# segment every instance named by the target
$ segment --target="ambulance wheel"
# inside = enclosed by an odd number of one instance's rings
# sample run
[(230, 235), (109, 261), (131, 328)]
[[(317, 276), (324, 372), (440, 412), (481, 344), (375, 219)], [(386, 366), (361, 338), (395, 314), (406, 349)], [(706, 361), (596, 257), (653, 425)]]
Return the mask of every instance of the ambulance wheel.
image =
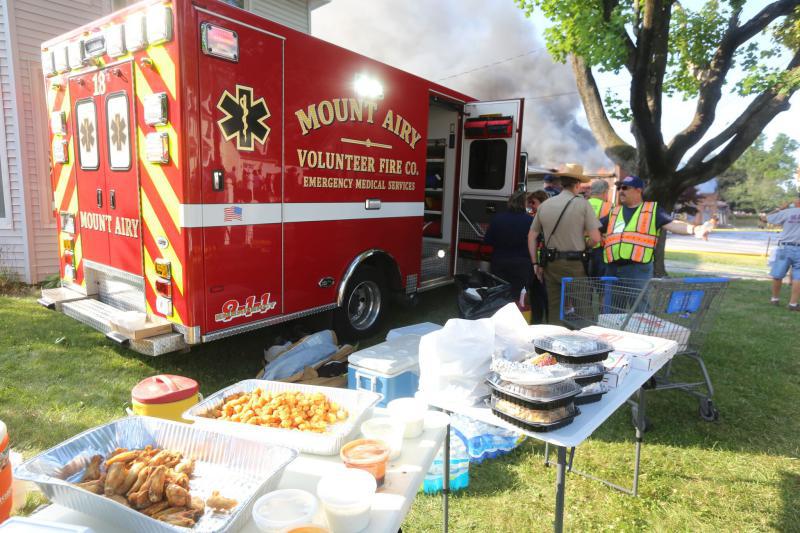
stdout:
[(384, 280), (379, 271), (369, 266), (362, 266), (348, 282), (346, 289), (342, 307), (336, 310), (336, 331), (340, 338), (347, 339), (361, 339), (369, 337), (375, 333), (379, 327), (386, 310), (386, 292)]

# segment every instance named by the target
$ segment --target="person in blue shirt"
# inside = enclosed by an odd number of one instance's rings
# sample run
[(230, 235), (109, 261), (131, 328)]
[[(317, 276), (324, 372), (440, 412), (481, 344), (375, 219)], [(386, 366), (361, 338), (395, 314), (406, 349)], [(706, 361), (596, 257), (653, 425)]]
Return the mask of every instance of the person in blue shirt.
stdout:
[(526, 212), (526, 193), (522, 191), (517, 191), (509, 197), (507, 211), (494, 215), (484, 238), (484, 243), (492, 246), (493, 250), (491, 258), (491, 273), (510, 283), (512, 292), (517, 299), (523, 287), (528, 287), (533, 271), (533, 267), (528, 249), (527, 238), (533, 217)]

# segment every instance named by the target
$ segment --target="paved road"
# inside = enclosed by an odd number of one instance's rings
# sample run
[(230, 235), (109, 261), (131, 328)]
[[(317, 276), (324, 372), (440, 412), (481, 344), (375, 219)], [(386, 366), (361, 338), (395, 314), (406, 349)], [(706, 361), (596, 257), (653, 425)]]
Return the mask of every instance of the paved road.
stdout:
[(721, 252), (760, 255), (765, 255), (768, 247), (773, 248), (778, 234), (773, 232), (741, 231), (721, 231), (710, 233), (708, 242), (691, 236), (668, 234), (666, 249), (670, 251), (696, 251)]

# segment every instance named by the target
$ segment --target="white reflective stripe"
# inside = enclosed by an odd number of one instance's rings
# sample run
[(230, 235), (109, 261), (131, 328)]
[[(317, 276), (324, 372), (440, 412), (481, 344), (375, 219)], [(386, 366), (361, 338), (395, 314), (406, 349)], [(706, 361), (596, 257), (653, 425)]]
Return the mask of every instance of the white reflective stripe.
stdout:
[(287, 203), (284, 207), (284, 222), (330, 221), (335, 220), (392, 218), (407, 217), (423, 217), (424, 207), (424, 202), (382, 202), (380, 209), (366, 209), (365, 202), (353, 202), (351, 203)]
[(424, 202), (382, 202), (380, 209), (365, 209), (365, 202), (352, 202), (350, 203), (289, 203), (282, 205), (278, 203), (207, 204), (181, 204), (180, 209), (180, 226), (186, 228), (266, 224), (281, 223), (281, 210), (283, 206), (284, 222), (301, 222), (412, 217), (423, 217)]
[(281, 204), (275, 203), (243, 203), (241, 204), (182, 204), (180, 210), (180, 225), (185, 228), (269, 224), (281, 223)]

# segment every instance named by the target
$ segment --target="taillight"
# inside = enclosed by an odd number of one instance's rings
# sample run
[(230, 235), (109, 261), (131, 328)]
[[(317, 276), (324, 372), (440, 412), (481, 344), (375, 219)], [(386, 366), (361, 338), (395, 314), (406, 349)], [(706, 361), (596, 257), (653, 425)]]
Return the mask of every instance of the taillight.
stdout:
[(172, 285), (171, 280), (162, 278), (158, 277), (160, 278), (156, 278), (155, 285), (155, 289), (157, 294), (162, 297), (172, 299)]

